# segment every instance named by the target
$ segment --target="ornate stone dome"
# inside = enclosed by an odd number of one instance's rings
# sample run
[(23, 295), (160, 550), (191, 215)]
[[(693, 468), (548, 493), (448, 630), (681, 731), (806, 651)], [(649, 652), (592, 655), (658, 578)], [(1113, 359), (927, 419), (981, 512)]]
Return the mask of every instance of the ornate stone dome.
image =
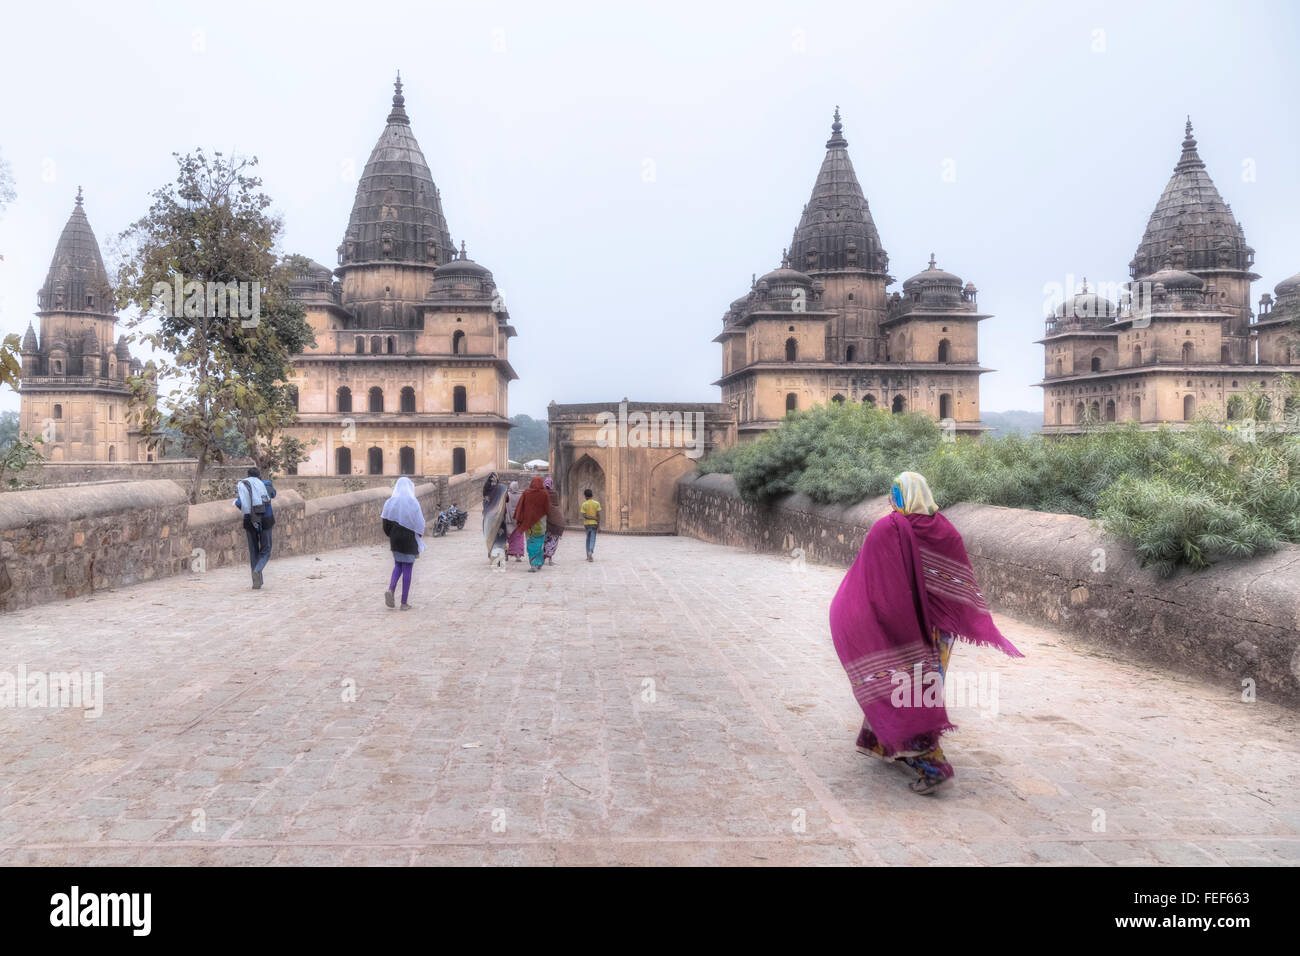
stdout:
[(1150, 283), (1153, 287), (1158, 284), (1162, 284), (1167, 290), (1193, 290), (1200, 291), (1205, 288), (1205, 281), (1193, 274), (1185, 271), (1173, 268), (1167, 262), (1163, 269), (1137, 280), (1144, 283)]
[(79, 186), (73, 210), (59, 238), (45, 281), (38, 294), (38, 306), (41, 311), (69, 311), (113, 315), (115, 310), (112, 292), (98, 244), (84, 211), (82, 191)]
[(453, 254), (452, 243), (438, 192), (423, 154), (412, 132), (405, 109), (399, 73), (387, 123), (371, 153), (360, 178), (347, 230), (339, 251), (341, 267), (370, 262), (390, 262), (432, 266), (447, 261)]
[(928, 268), (905, 280), (903, 284), (904, 294), (929, 290), (952, 290), (959, 294), (963, 289), (963, 282), (959, 277), (937, 267), (935, 258), (932, 253), (929, 263)]
[(1197, 152), (1189, 117), (1179, 161), (1152, 213), (1140, 244), (1130, 265), (1131, 276), (1139, 278), (1158, 270), (1178, 246), (1183, 246), (1182, 255), (1173, 261), (1176, 268), (1194, 271), (1215, 270), (1249, 271), (1253, 264), (1254, 250), (1246, 242), (1243, 231), (1217, 190)]
[(831, 137), (826, 144), (827, 152), (791, 243), (789, 253), (791, 265), (808, 273), (839, 270), (861, 270), (881, 275), (888, 274), (888, 259), (847, 151), (848, 144), (843, 135), (838, 106), (835, 111)]
[(1276, 285), (1274, 291), (1275, 295), (1279, 298), (1293, 295), (1300, 294), (1300, 273), (1298, 273), (1284, 280)]
[(438, 267), (434, 272), (435, 282), (439, 279), (454, 276), (491, 276), (490, 270), (475, 261), (468, 259), (462, 242), (461, 255)]
[(1088, 289), (1086, 279), (1081, 290), (1070, 297), (1055, 309), (1054, 314), (1059, 320), (1066, 321), (1074, 320), (1088, 326), (1094, 325), (1099, 327), (1113, 323), (1118, 316), (1118, 306), (1112, 301)]
[(115, 347), (115, 354), (117, 359), (122, 362), (131, 362), (131, 356), (128, 341), (125, 335), (120, 335)]

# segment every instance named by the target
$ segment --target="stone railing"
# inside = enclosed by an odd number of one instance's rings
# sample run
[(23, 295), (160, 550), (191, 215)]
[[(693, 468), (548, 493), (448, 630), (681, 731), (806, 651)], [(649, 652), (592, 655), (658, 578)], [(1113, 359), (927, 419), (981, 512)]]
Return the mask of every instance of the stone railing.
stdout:
[[(1141, 566), (1131, 545), (1108, 536), (1085, 518), (961, 503), (942, 512), (962, 534), (976, 575), (990, 605), (1013, 618), (1055, 628), (1175, 669), (1209, 678), (1235, 695), (1252, 686), (1259, 696), (1300, 704), (1300, 548), (1290, 546), (1251, 560), (1226, 560), (1205, 571), (1183, 571), (1163, 580)], [(678, 482), (678, 533), (721, 544), (794, 557), (794, 549), (802, 549), (802, 561), (845, 567), (852, 563), (870, 526), (890, 509), (886, 498), (871, 498), (849, 506), (817, 505), (803, 495), (786, 496), (764, 509), (741, 500), (730, 475), (686, 475)]]
[[(185, 489), (170, 480), (110, 483), (0, 494), (0, 611), (7, 611), (167, 576), (241, 564), (248, 559), (241, 512), (227, 499), (190, 506)], [(379, 515), (391, 489), (375, 488), (306, 501), (293, 490), (280, 490), (274, 502), (274, 555), (278, 557), (385, 541)], [(427, 516), (432, 513), (440, 490), (436, 483), (416, 485), (416, 494)]]

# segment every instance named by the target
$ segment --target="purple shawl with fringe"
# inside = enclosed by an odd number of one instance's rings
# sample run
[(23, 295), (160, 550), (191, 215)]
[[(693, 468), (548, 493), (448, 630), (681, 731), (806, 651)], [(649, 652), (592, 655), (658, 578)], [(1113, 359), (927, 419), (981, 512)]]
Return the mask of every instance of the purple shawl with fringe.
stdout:
[(957, 640), (996, 647), (1013, 657), (1023, 656), (997, 629), (977, 585), (960, 535), (944, 516), (892, 512), (878, 520), (870, 530), (857, 557), (830, 604), (830, 623), (834, 644), (870, 728), (889, 754), (907, 749), (904, 745), (921, 735), (956, 728), (948, 720), (940, 688), (937, 632), (952, 633)]

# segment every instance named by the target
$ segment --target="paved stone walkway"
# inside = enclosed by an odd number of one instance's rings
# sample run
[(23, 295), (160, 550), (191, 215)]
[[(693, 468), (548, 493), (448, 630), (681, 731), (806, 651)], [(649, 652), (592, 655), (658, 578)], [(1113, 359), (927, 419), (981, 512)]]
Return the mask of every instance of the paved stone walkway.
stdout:
[(388, 611), (380, 597), (390, 565), (385, 547), (367, 547), (271, 562), (264, 591), (251, 592), (246, 569), (221, 569), (1, 616), (0, 671), (102, 671), (104, 712), (95, 720), (69, 708), (0, 710), (0, 864), (431, 864), (1300, 863), (1300, 715), (1264, 702), (1246, 704), (1208, 686), (1124, 662), (1049, 631), (1000, 620), (1026, 660), (960, 646), (950, 674), (986, 691), (951, 710), (961, 729), (946, 739), (957, 782), (932, 798), (910, 794), (907, 773), (854, 752), (860, 717), (830, 643), (825, 614), (842, 572), (675, 538), (601, 537), (595, 565), (582, 562), (582, 534), (571, 530), (552, 569), (489, 571), (473, 528), (433, 541), (416, 568), (411, 612)]

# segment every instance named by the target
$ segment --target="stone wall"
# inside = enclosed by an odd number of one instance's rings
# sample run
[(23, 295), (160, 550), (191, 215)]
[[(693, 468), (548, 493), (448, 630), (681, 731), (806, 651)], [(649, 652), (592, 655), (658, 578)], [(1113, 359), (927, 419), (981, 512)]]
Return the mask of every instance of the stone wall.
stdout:
[[(197, 460), (190, 458), (156, 460), (152, 462), (127, 462), (48, 461), (24, 470), (19, 477), (40, 487), (58, 487), (91, 483), (161, 480), (173, 480), (188, 488)], [(205, 479), (228, 477), (244, 477), (248, 463), (210, 464), (205, 471)]]
[[(0, 611), (7, 611), (179, 573), (243, 564), (248, 560), (241, 512), (227, 499), (190, 506), (185, 489), (173, 481), (121, 482), (0, 494)], [(384, 544), (380, 514), (391, 489), (375, 488), (306, 501), (293, 490), (280, 490), (273, 504), (275, 516), (273, 557), (310, 553), (369, 543)], [(433, 515), (440, 486), (426, 482), (415, 487), (427, 517)]]
[[(1108, 536), (1084, 518), (962, 503), (943, 511), (962, 534), (986, 600), (997, 610), (1017, 619), (1059, 629), (1141, 658), (1213, 680), (1231, 693), (1240, 693), (1245, 680), (1253, 681), (1258, 695), (1300, 704), (1300, 548), (1290, 547), (1247, 561), (1224, 561), (1203, 572), (1183, 571), (1163, 580), (1141, 567), (1131, 546)], [(740, 500), (730, 475), (688, 475), (679, 482), (678, 534), (752, 550), (789, 555), (799, 547), (806, 561), (845, 567), (853, 561), (871, 524), (889, 510), (886, 497), (871, 498), (850, 506), (818, 505), (801, 495), (788, 496), (763, 509)]]
[(0, 611), (6, 611), (151, 579), (178, 572), (190, 553), (184, 537), (190, 508), (186, 491), (170, 480), (101, 484), (0, 494)]

